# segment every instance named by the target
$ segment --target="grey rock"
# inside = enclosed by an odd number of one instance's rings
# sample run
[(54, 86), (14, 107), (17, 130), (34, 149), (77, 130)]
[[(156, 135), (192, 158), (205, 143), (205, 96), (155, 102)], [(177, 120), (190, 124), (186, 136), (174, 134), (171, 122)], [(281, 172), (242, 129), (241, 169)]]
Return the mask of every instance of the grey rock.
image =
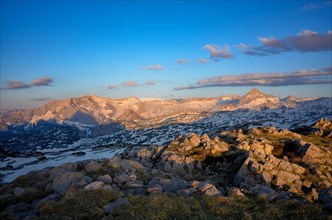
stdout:
[(150, 187), (149, 187), (146, 189), (148, 193), (152, 194), (155, 193), (162, 193), (163, 192), (163, 188), (158, 184), (155, 185)]
[(89, 162), (86, 166), (85, 164), (84, 170), (89, 173), (94, 172), (95, 172), (99, 171), (102, 167), (99, 163), (95, 161), (93, 161)]
[(113, 182), (112, 177), (110, 175), (106, 174), (107, 175), (99, 176), (97, 179), (97, 181), (101, 181), (106, 184), (112, 184)]
[(251, 189), (251, 191), (256, 197), (256, 198), (260, 199), (264, 199), (270, 201), (276, 199), (279, 194), (271, 188), (268, 186), (258, 185)]
[(176, 194), (182, 196), (189, 196), (195, 193), (196, 192), (198, 191), (194, 188), (188, 188), (186, 189), (181, 189), (176, 191)]
[[(163, 191), (170, 192), (176, 192), (178, 190), (188, 188), (190, 185), (183, 180), (174, 180), (170, 182), (170, 183), (162, 185), (162, 188), (165, 190)], [(161, 181), (160, 182), (161, 184)]]
[(197, 188), (198, 188), (199, 191), (204, 192), (209, 189), (214, 187), (214, 185), (213, 185), (208, 182), (200, 182)]
[(61, 173), (54, 177), (54, 179), (51, 185), (50, 184), (50, 189), (54, 190), (54, 191), (63, 195), (64, 194), (65, 194), (68, 189), (72, 187), (75, 188), (82, 188), (86, 186), (88, 184), (92, 182), (92, 179), (89, 177), (84, 176), (83, 173), (79, 172), (64, 172), (66, 173)]
[(101, 188), (105, 186), (105, 183), (101, 181), (95, 181), (89, 184), (84, 187), (85, 190), (96, 190)]
[(18, 187), (14, 188), (13, 192), (15, 196), (19, 196), (25, 193), (25, 189), (21, 187)]
[(24, 212), (28, 210), (28, 205), (24, 202), (19, 202), (19, 203), (12, 205), (9, 206), (4, 209), (5, 212), (11, 213), (20, 212)]
[(102, 189), (112, 191), (118, 191), (115, 189), (110, 185), (104, 185), (102, 188)]
[(130, 205), (130, 203), (128, 199), (126, 198), (120, 198), (116, 200), (103, 206), (103, 211), (107, 214), (111, 213), (115, 210), (114, 209), (124, 206)]
[(245, 196), (243, 192), (242, 193), (240, 189), (236, 187), (233, 187), (229, 189), (228, 192), (228, 196), (242, 196), (240, 197)]
[(56, 201), (60, 199), (60, 195), (58, 194), (52, 194), (48, 195), (42, 199), (38, 201), (36, 205), (36, 206), (37, 211), (39, 207), (43, 204), (50, 201)]
[(318, 196), (318, 201), (323, 204), (324, 207), (329, 210), (332, 210), (332, 188), (326, 188), (321, 190), (320, 189)]
[(119, 174), (113, 178), (113, 181), (119, 185), (122, 185), (131, 180), (130, 176), (124, 173), (120, 174)]
[(218, 189), (214, 186), (211, 186), (213, 187), (206, 189), (208, 190), (205, 190), (204, 194), (210, 196), (220, 196), (222, 195)]

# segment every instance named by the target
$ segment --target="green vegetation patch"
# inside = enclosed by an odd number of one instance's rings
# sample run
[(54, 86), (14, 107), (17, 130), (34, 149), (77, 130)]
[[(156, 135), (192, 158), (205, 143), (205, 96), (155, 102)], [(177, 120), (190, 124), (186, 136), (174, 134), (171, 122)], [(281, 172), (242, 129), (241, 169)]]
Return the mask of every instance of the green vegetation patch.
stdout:
[(37, 211), (40, 215), (40, 219), (100, 219), (105, 216), (102, 207), (106, 204), (118, 198), (120, 194), (108, 190), (98, 189), (99, 190), (91, 191), (81, 190), (68, 194), (64, 197), (58, 202), (47, 202), (43, 204), (39, 207)]
[(202, 196), (200, 197), (187, 197), (163, 195), (151, 195), (149, 196), (131, 196), (129, 199), (132, 205), (128, 207), (124, 207), (119, 209), (116, 216), (111, 215), (107, 217), (110, 219), (167, 219), (302, 219), (328, 219), (328, 214), (323, 212), (322, 208), (318, 205), (312, 204), (300, 204), (295, 202), (289, 201), (278, 202), (272, 203), (260, 200), (253, 199), (245, 197), (240, 197), (222, 198)]

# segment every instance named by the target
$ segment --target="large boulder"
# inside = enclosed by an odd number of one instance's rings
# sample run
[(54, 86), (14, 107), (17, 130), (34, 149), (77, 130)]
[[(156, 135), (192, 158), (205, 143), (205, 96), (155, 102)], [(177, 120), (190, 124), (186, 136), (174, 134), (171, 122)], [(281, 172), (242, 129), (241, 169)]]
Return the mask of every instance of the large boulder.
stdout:
[(56, 176), (55, 176), (53, 181), (49, 187), (50, 189), (55, 191), (55, 192), (63, 195), (71, 188), (82, 188), (86, 186), (88, 184), (92, 182), (92, 178), (82, 175), (84, 174), (80, 172), (76, 172), (68, 171), (70, 172), (60, 173)]
[(89, 162), (89, 163), (85, 165), (84, 170), (89, 173), (95, 172), (99, 171), (102, 167), (97, 161), (93, 161)]

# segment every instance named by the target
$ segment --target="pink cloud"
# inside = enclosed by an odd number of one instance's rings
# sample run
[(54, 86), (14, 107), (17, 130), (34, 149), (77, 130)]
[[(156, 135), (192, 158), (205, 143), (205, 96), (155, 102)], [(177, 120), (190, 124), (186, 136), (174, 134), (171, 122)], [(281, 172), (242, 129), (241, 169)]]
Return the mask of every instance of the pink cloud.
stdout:
[(163, 70), (163, 66), (159, 64), (155, 65), (152, 65), (143, 67), (143, 69), (154, 70)]
[(332, 30), (322, 34), (309, 30), (304, 30), (296, 35), (287, 37), (285, 38), (279, 39), (272, 37), (260, 37), (258, 38), (263, 45), (261, 46), (249, 46), (242, 43), (237, 46), (244, 54), (258, 56), (265, 56), (287, 52), (296, 51), (304, 53), (309, 52), (328, 51), (332, 50)]
[(207, 62), (209, 61), (203, 58), (201, 58), (196, 60), (199, 62), (202, 63), (206, 64), (204, 63), (209, 63)]
[(176, 62), (180, 64), (184, 64), (188, 63), (188, 60), (186, 59), (178, 59)]
[(202, 49), (210, 51), (210, 58), (214, 60), (214, 61), (218, 61), (220, 58), (229, 59), (233, 58), (233, 54), (230, 53), (231, 48), (227, 45), (223, 46), (223, 47), (207, 44), (202, 48)]
[(226, 75), (217, 77), (213, 77), (197, 81), (196, 83), (192, 85), (175, 88), (175, 90), (195, 89), (199, 88), (210, 87), (238, 86), (283, 86), (296, 85), (319, 84), (327, 84), (331, 83), (332, 68), (330, 67), (319, 70), (314, 69), (310, 70), (301, 70), (289, 72), (267, 73), (251, 73), (235, 75)]

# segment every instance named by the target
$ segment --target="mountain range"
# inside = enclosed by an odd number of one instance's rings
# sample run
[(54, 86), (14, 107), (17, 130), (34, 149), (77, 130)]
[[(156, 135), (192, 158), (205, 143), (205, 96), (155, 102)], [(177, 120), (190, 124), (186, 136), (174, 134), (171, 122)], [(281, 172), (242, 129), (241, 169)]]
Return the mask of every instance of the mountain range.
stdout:
[[(241, 109), (261, 110), (262, 109), (276, 109), (284, 107), (291, 108), (295, 108), (297, 102), (309, 100), (290, 96), (284, 99), (271, 95), (265, 94), (255, 88), (242, 97), (235, 95), (229, 95), (212, 98), (192, 98), (179, 100), (141, 99), (133, 97), (122, 99), (113, 99), (106, 97), (101, 97), (90, 95), (68, 99), (51, 101), (40, 107), (27, 110), (18, 110), (1, 112), (0, 117), (0, 130), (6, 129), (10, 126), (28, 122), (34, 124), (41, 120), (46, 121), (53, 120), (59, 123), (68, 122), (72, 122), (87, 125), (103, 125), (116, 122), (120, 123), (129, 129), (147, 127), (152, 127), (157, 124), (159, 124), (171, 119), (178, 122), (190, 122), (202, 117), (207, 113), (211, 113), (221, 111), (233, 111)], [(194, 115), (199, 117), (185, 117), (183, 116)]]
[(257, 89), (253, 89), (243, 96), (229, 95), (212, 98), (193, 98), (178, 100), (165, 100), (130, 97), (125, 99), (116, 99), (87, 95), (81, 97), (52, 101), (40, 107), (27, 110), (21, 110), (1, 111), (0, 116), (0, 154), (8, 155), (8, 152), (30, 152), (52, 150), (86, 148), (114, 145), (121, 146), (161, 144), (166, 144), (180, 134), (188, 134), (192, 132), (212, 135), (225, 130), (231, 130), (241, 128), (245, 130), (255, 127), (264, 126), (273, 126), (279, 128), (293, 129), (309, 125), (322, 118), (332, 119), (332, 98), (299, 98), (292, 96), (282, 99), (273, 95), (265, 94)]

